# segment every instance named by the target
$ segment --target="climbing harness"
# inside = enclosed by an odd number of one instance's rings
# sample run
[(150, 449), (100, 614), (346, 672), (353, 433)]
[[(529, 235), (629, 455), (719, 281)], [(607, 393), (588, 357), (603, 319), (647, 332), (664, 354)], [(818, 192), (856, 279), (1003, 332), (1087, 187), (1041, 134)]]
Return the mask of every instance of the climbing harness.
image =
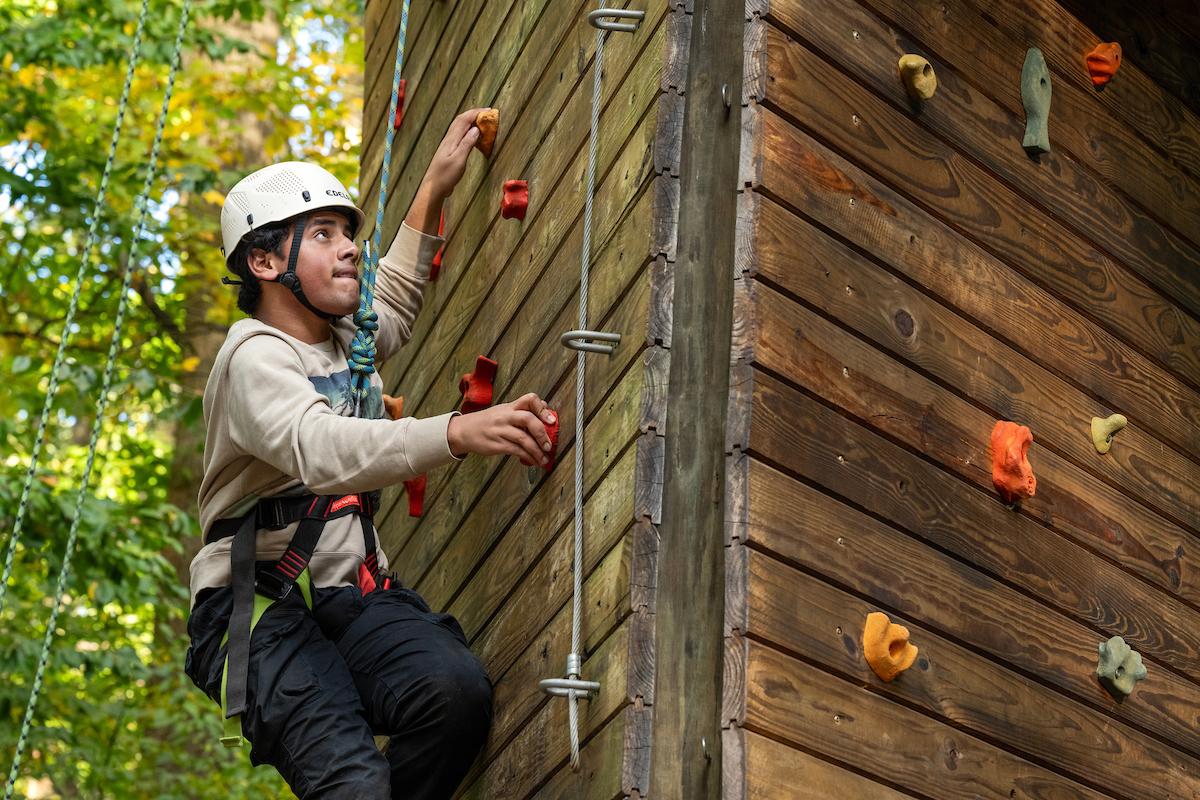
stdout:
[[(587, 330), (587, 319), (591, 233), (601, 95), (602, 63), (605, 31), (635, 32), (645, 12), (601, 7), (589, 13), (588, 22), (597, 29), (595, 46), (593, 92), (592, 96), (579, 297), (579, 329), (563, 334), (559, 341), (578, 352), (576, 365), (574, 466), (575, 477), (572, 621), (572, 646), (567, 658), (566, 677), (541, 680), (540, 687), (549, 695), (567, 697), (570, 733), (570, 763), (573, 770), (579, 769), (579, 726), (577, 701), (581, 697), (588, 699), (601, 688), (599, 682), (582, 680), (581, 633), (581, 615), (583, 536), (583, 462), (585, 355), (590, 352), (610, 355), (620, 339), (620, 334)], [(630, 24), (606, 21), (605, 17), (636, 20)], [(598, 344), (594, 342), (609, 342), (613, 344)]]
[[(11, 800), (42, 682), (70, 570), (71, 559), (77, 538), (82, 505), (87, 493), (101, 426), (104, 415), (123, 324), (125, 310), (136, 262), (137, 245), (144, 233), (149, 193), (156, 175), (158, 155), (179, 63), (184, 35), (188, 23), (191, 0), (184, 0), (178, 27), (168, 80), (144, 181), (136, 203), (138, 217), (130, 243), (129, 264), (119, 296), (113, 334), (109, 349), (95, 415), (92, 426), (86, 463), (78, 491), (66, 548), (59, 574), (55, 597), (43, 641), (43, 645), (5, 790), (4, 800)], [(7, 560), (2, 586), (7, 584), (17, 537), (30, 483), (56, 386), (57, 371), (69, 333), (81, 286), (84, 268), (88, 262), (107, 180), (113, 160), (135, 66), (149, 0), (144, 0), (142, 6), (109, 155), (97, 199), (70, 307), (52, 373), (51, 384), (39, 429), (33, 460), (29, 469)]]
[[(225, 729), (220, 741), (229, 748), (243, 745), (239, 718), (247, 706), (247, 679), (250, 642), (253, 630), (266, 610), (299, 588), (308, 607), (312, 609), (311, 578), (308, 567), (325, 525), (332, 519), (357, 514), (362, 525), (365, 559), (360, 569), (359, 584), (365, 595), (377, 587), (390, 588), (395, 577), (383, 575), (377, 560), (376, 532), (372, 520), (379, 505), (379, 492), (343, 495), (303, 495), (260, 499), (245, 515), (214, 521), (205, 539), (206, 545), (231, 537), (231, 576), (233, 607), (224, 643), (229, 643), (222, 678), (221, 695)], [(256, 536), (259, 529), (280, 530), (298, 522), (297, 529), (282, 556), (269, 568), (258, 568), (256, 560)]]
[[(247, 706), (247, 678), (251, 633), (266, 610), (299, 586), (307, 605), (312, 609), (311, 580), (308, 565), (327, 521), (353, 513), (358, 514), (364, 533), (364, 564), (360, 567), (359, 586), (365, 594), (379, 587), (390, 588), (397, 578), (380, 574), (373, 517), (379, 505), (379, 492), (338, 496), (265, 497), (243, 516), (215, 521), (205, 544), (232, 536), (231, 573), (233, 608), (227, 634), (228, 645), (221, 690), (225, 730), (221, 742), (230, 748), (243, 745), (240, 720)], [(373, 303), (394, 132), (394, 126), (387, 129), (373, 242), (365, 242), (364, 273), (360, 281), (360, 306), (355, 315), (356, 330), (348, 361), (351, 372), (351, 397), (354, 416), (361, 416), (375, 367), (377, 318)], [(284, 555), (269, 570), (256, 569), (256, 533), (261, 528), (279, 530), (299, 520), (299, 525)], [(409, 0), (403, 2), (388, 119), (394, 118), (399, 100), (400, 79), (408, 24)], [(303, 216), (297, 220), (289, 262), (289, 274), (293, 274), (305, 223)], [(292, 290), (308, 306), (296, 288)]]

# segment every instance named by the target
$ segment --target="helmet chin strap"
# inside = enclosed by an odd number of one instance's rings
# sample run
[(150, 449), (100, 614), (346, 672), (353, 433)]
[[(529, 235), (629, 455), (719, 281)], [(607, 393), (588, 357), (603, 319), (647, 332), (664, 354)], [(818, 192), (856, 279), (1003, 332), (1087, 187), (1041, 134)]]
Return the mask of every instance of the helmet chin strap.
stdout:
[(301, 304), (317, 315), (331, 322), (341, 318), (345, 314), (333, 314), (318, 308), (310, 302), (304, 294), (296, 270), (297, 265), (307, 219), (307, 215), (301, 215), (296, 221), (290, 251), (287, 271), (274, 280), (292, 291)]

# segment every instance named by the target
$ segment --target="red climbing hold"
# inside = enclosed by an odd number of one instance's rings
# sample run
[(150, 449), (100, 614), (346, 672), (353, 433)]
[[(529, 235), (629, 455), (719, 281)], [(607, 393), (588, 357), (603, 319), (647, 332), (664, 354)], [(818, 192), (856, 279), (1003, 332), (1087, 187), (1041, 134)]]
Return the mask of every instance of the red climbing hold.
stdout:
[(497, 371), (498, 363), (480, 354), (477, 358), (474, 372), (465, 374), (460, 379), (459, 390), (463, 397), (462, 403), (459, 410), (464, 414), (474, 412), (489, 407), (493, 401), (493, 382)]
[(528, 204), (528, 183), (524, 180), (509, 180), (504, 183), (501, 213), (502, 218), (524, 220)]
[[(445, 243), (443, 242), (439, 248), (432, 261), (429, 276), (430, 281), (436, 280), (441, 269)], [(445, 226), (445, 213), (443, 208), (440, 217), (438, 231), (438, 237), (444, 236)]]
[(994, 427), (991, 436), (991, 443), (993, 466), (993, 483), (1006, 503), (1011, 503), (1023, 497), (1033, 497), (1036, 489), (1036, 479), (1027, 457), (1028, 449), (1033, 440), (1030, 428), (1008, 421), (998, 421)]
[(409, 515), (413, 517), (421, 517), (423, 513), (423, 504), (427, 481), (427, 476), (423, 474), (416, 478), (404, 481), (405, 489), (408, 497), (409, 507)]
[(1094, 86), (1098, 88), (1105, 86), (1110, 81), (1117, 71), (1120, 65), (1122, 54), (1122, 49), (1119, 43), (1113, 42), (1111, 43), (1100, 43), (1086, 55), (1085, 62)]
[(406, 87), (406, 79), (401, 79), (400, 81), (397, 104), (393, 124), (393, 130), (398, 130), (402, 122), (403, 116)]
[(544, 468), (546, 471), (550, 471), (553, 467), (555, 463), (559, 438), (559, 417), (557, 413), (554, 413), (553, 422), (544, 426), (549, 437), (551, 444), (551, 449), (547, 455), (548, 461)]

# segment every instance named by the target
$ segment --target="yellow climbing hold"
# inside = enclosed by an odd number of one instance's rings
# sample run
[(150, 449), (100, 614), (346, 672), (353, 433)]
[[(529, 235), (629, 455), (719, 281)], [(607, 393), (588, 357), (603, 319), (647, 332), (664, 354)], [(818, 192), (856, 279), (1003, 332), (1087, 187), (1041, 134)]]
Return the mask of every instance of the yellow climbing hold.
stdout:
[(887, 615), (881, 612), (871, 612), (867, 617), (863, 634), (863, 649), (867, 662), (878, 677), (887, 682), (894, 680), (898, 675), (913, 664), (918, 654), (918, 648), (909, 643), (909, 631), (903, 626), (891, 623)]
[(1120, 414), (1114, 414), (1106, 418), (1093, 417), (1091, 423), (1091, 432), (1094, 445), (1098, 453), (1104, 454), (1109, 452), (1113, 436), (1128, 424), (1127, 418)]
[(937, 78), (932, 66), (927, 59), (915, 54), (905, 54), (899, 59), (898, 66), (900, 77), (909, 95), (913, 100), (924, 101), (932, 98), (937, 88)]

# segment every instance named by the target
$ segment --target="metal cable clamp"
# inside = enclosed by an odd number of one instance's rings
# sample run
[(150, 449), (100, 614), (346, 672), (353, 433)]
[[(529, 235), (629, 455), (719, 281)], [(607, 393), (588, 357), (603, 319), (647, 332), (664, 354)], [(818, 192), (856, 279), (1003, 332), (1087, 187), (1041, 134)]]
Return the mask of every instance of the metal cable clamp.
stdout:
[(567, 663), (567, 678), (553, 678), (541, 680), (539, 684), (542, 690), (549, 695), (563, 697), (582, 697), (589, 699), (600, 689), (600, 683), (595, 681), (588, 681), (580, 679), (581, 661), (577, 653), (568, 654)]
[[(620, 342), (621, 337), (619, 333), (585, 330), (572, 330), (560, 335), (560, 341), (564, 346), (577, 351), (589, 352), (612, 355), (616, 344)], [(614, 344), (597, 344), (596, 341), (603, 342), (611, 342)]]
[[(590, 25), (598, 29), (621, 32), (636, 32), (645, 15), (645, 11), (622, 9), (600, 8), (590, 12), (587, 19)], [(636, 21), (632, 23), (616, 22), (612, 19), (631, 19)]]

